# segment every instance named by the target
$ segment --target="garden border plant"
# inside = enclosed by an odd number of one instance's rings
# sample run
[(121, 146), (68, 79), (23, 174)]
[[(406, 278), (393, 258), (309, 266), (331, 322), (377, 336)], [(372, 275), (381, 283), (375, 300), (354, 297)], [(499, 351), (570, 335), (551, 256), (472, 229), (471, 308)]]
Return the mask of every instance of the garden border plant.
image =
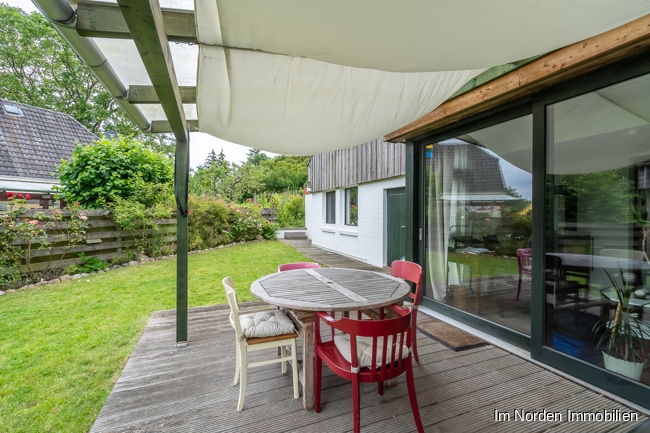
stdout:
[[(27, 211), (24, 205), (30, 198), (30, 194), (8, 192), (10, 203), (8, 213), (0, 215), (0, 288), (13, 287), (27, 283), (31, 283), (50, 278), (60, 272), (53, 264), (62, 261), (66, 254), (76, 245), (85, 240), (88, 223), (88, 219), (77, 203), (73, 203), (66, 212), (57, 209), (42, 211)], [(46, 254), (38, 254), (39, 263), (46, 263), (46, 268), (36, 269), (36, 251), (48, 250)]]

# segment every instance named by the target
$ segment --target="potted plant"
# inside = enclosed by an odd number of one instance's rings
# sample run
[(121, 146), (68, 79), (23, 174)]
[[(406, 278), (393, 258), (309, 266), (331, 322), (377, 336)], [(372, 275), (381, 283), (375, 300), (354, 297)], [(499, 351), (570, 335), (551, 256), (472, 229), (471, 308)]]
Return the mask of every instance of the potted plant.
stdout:
[(626, 277), (622, 269), (616, 276), (606, 271), (608, 277), (613, 287), (602, 289), (601, 293), (610, 300), (616, 302), (616, 307), (613, 319), (607, 317), (597, 323), (594, 330), (600, 337), (598, 346), (602, 349), (604, 365), (606, 369), (636, 380), (640, 379), (647, 357), (644, 337), (650, 337), (650, 327), (639, 320), (639, 310), (650, 302), (630, 304), (630, 299), (636, 296), (644, 300), (646, 294), (644, 290), (636, 290)]

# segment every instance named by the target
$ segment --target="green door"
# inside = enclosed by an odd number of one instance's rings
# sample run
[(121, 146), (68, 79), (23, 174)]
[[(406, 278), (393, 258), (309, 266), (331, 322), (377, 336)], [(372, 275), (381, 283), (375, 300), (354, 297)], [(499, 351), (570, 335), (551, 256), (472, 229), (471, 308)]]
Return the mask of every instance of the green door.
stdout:
[(406, 214), (405, 210), (406, 204), (406, 193), (405, 188), (387, 189), (387, 265), (391, 265), (392, 261), (402, 259), (406, 254)]

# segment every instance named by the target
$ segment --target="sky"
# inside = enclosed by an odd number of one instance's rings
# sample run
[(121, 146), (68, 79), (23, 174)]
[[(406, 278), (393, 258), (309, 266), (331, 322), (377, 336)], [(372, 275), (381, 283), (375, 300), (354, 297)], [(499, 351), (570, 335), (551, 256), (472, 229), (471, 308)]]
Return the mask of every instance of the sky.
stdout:
[[(213, 150), (218, 154), (223, 149), (226, 159), (230, 162), (239, 164), (247, 159), (247, 154), (250, 148), (245, 146), (225, 141), (207, 134), (199, 132), (192, 132), (190, 135), (190, 167), (194, 168), (204, 163), (209, 153)], [(28, 13), (38, 10), (30, 0), (0, 0), (0, 2), (10, 6), (17, 7)], [(271, 157), (276, 155), (268, 152), (263, 152)]]

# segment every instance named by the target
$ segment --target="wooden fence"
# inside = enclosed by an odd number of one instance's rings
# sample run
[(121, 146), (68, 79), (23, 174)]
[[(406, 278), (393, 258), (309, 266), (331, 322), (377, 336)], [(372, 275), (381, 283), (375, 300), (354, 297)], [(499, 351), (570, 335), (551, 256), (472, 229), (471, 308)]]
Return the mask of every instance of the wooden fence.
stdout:
[[(40, 249), (38, 243), (31, 243), (30, 264), (30, 271), (35, 272), (41, 272), (62, 269), (70, 265), (83, 263), (82, 255), (86, 257), (97, 257), (107, 261), (119, 256), (127, 256), (127, 252), (139, 253), (143, 247), (146, 254), (150, 254), (147, 245), (163, 246), (170, 251), (175, 251), (176, 233), (176, 218), (171, 218), (154, 221), (158, 225), (158, 230), (148, 229), (141, 232), (133, 231), (124, 231), (113, 221), (110, 213), (102, 210), (84, 210), (88, 224), (84, 239), (77, 243), (70, 244), (68, 239), (67, 232), (70, 227), (69, 212), (63, 211), (64, 217), (63, 221), (49, 224), (47, 230), (49, 247)], [(34, 210), (21, 214), (18, 218), (34, 218), (34, 214), (40, 211)], [(23, 241), (17, 241), (23, 248), (27, 248), (27, 243)], [(24, 271), (28, 269), (24, 259), (21, 264)]]

